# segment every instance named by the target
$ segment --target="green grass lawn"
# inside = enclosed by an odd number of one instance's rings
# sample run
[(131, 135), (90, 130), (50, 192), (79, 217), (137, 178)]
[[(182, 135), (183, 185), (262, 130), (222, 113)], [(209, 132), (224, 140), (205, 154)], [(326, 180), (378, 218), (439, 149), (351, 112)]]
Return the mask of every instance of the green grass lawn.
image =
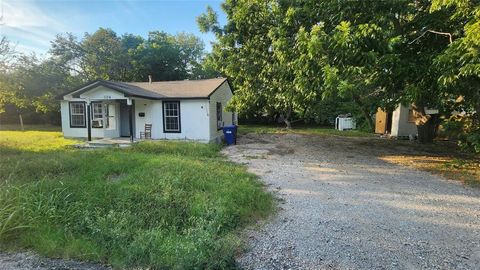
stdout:
[(66, 146), (76, 141), (62, 139), (60, 132), (10, 131), (0, 131), (0, 249), (5, 250), (31, 249), (43, 255), (108, 263), (117, 268), (128, 268), (132, 267), (161, 269), (166, 268), (186, 269), (197, 268), (232, 268), (234, 255), (240, 250), (242, 242), (238, 236), (238, 230), (260, 218), (266, 217), (272, 211), (272, 196), (264, 191), (263, 187), (254, 175), (246, 172), (245, 168), (227, 161), (219, 153), (220, 147), (216, 145), (180, 142), (146, 142), (124, 149), (78, 150)]
[(238, 129), (239, 135), (242, 135), (250, 133), (269, 133), (284, 134), (289, 133), (310, 135), (331, 136), (359, 137), (365, 137), (374, 136), (374, 134), (358, 130), (350, 130), (340, 131), (333, 128), (323, 127), (316, 127), (308, 126), (294, 127), (291, 129), (287, 129), (283, 127), (274, 126), (270, 125), (239, 125)]

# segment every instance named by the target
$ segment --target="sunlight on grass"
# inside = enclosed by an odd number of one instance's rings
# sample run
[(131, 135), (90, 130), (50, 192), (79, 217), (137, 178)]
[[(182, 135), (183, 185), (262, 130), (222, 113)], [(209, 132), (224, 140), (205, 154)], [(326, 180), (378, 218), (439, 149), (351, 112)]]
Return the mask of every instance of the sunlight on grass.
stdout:
[(355, 137), (367, 137), (374, 136), (374, 134), (358, 130), (350, 130), (340, 131), (332, 128), (322, 127), (295, 127), (291, 129), (286, 129), (286, 128), (264, 125), (239, 125), (238, 131), (240, 136), (249, 133), (266, 134), (270, 133), (275, 134), (289, 134), (287, 133), (296, 134), (312, 135), (327, 136), (332, 136)]
[(413, 168), (426, 171), (435, 174), (440, 175), (448, 179), (457, 180), (475, 186), (480, 186), (480, 164), (479, 160), (471, 159), (460, 159), (447, 156), (422, 156), (392, 155), (382, 156), (381, 159), (388, 162)]
[(72, 139), (65, 139), (61, 132), (39, 131), (0, 131), (0, 147), (4, 148), (8, 148), (17, 150), (28, 151), (49, 151), (61, 149), (65, 148), (65, 146), (71, 145), (80, 142)]

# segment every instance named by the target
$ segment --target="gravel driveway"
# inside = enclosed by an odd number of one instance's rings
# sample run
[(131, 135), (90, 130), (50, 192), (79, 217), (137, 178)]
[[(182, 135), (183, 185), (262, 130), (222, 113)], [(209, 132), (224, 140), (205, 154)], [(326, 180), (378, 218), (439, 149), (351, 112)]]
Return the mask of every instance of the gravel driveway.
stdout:
[(280, 202), (280, 209), (277, 215), (258, 228), (245, 232), (250, 242), (247, 251), (236, 260), (240, 266), (247, 269), (480, 269), (480, 189), (467, 187), (458, 182), (448, 181), (428, 173), (388, 163), (378, 158), (394, 150), (375, 147), (379, 138), (354, 138), (287, 135), (249, 134), (239, 138), (237, 146), (227, 147), (224, 151), (233, 161), (247, 164), (250, 171), (259, 175), (271, 191), (275, 192)]

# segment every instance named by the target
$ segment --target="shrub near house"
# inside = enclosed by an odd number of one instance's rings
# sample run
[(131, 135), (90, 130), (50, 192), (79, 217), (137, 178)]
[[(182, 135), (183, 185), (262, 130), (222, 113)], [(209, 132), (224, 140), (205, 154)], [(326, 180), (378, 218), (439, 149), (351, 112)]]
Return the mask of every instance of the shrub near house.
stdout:
[[(218, 152), (219, 146), (206, 144), (171, 142), (151, 142), (141, 143), (129, 149), (111, 149), (86, 151), (40, 145), (47, 140), (53, 140), (59, 145), (66, 143), (59, 132), (42, 132), (42, 140), (34, 140), (37, 133), (0, 132), (0, 148), (2, 155), (0, 163), (0, 241), (2, 249), (32, 249), (43, 255), (111, 263), (116, 267), (193, 268), (224, 268), (232, 265), (234, 255), (241, 244), (234, 231), (255, 219), (267, 215), (271, 208), (272, 200), (256, 179), (243, 168), (226, 161)], [(24, 147), (23, 142), (33, 145), (40, 143), (38, 147)]]

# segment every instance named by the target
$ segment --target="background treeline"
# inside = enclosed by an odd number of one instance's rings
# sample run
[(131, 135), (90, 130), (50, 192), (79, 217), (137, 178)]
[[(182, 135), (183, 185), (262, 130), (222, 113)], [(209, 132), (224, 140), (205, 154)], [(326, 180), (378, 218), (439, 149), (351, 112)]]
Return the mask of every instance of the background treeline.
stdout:
[(27, 55), (17, 52), (14, 44), (3, 37), (0, 42), (0, 111), (1, 123), (18, 123), (20, 114), (26, 123), (59, 123), (59, 105), (55, 97), (88, 81), (98, 79), (122, 81), (147, 81), (150, 74), (155, 81), (191, 79), (214, 77), (218, 75), (204, 59), (204, 43), (197, 37), (191, 34), (181, 33), (174, 35), (157, 31), (150, 32), (146, 38), (131, 34), (117, 35), (113, 30), (101, 28), (93, 33), (87, 33), (80, 39), (69, 33), (57, 36), (55, 40), (51, 42), (51, 48), (45, 57), (39, 58), (35, 54)]
[(463, 112), (458, 118), (442, 124), (454, 129), (466, 146), (480, 151), (480, 7), (478, 0), (389, 0), (381, 1), (343, 0), (253, 0), (249, 1), (226, 0), (222, 7), (228, 18), (226, 25), (220, 25), (217, 20), (217, 14), (210, 8), (197, 19), (202, 31), (215, 33), (217, 37), (211, 57), (216, 69), (231, 78), (236, 92), (230, 107), (251, 118), (280, 115), (288, 128), (294, 120), (322, 121), (321, 111), (329, 106), (334, 111), (342, 107), (344, 113), (351, 112), (359, 115), (368, 129), (373, 130), (375, 112), (378, 106), (390, 112), (400, 103), (413, 105), (420, 142), (431, 142), (441, 118), (425, 114), (424, 107), (440, 109), (443, 118), (448, 119), (453, 112)]
[[(58, 117), (58, 103), (52, 98), (57, 94), (73, 88), (85, 81), (99, 78), (126, 81), (146, 81), (149, 74), (156, 80), (168, 80), (215, 77), (220, 74), (229, 78), (236, 93), (228, 108), (238, 112), (242, 119), (273, 121), (281, 120), (288, 127), (297, 122), (329, 123), (338, 113), (354, 113), (363, 127), (373, 131), (375, 111), (379, 107), (390, 112), (400, 103), (413, 105), (420, 142), (431, 142), (440, 123), (447, 132), (459, 138), (463, 147), (480, 152), (480, 55), (480, 0), (397, 0), (391, 1), (329, 0), (227, 0), (221, 5), (227, 17), (227, 24), (219, 25), (216, 14), (210, 7), (196, 19), (202, 32), (214, 32), (216, 39), (212, 52), (205, 55), (202, 42), (195, 36), (188, 34), (171, 35), (163, 32), (152, 32), (145, 38), (129, 34), (119, 36), (110, 29), (101, 29), (80, 39), (70, 34), (58, 36), (53, 42), (47, 58), (39, 59), (35, 57), (16, 54), (7, 40), (3, 39), (0, 48), (0, 108), (7, 112), (0, 114), (1, 120), (22, 112), (51, 120), (53, 112)], [(424, 107), (440, 109), (440, 116), (425, 114)]]

